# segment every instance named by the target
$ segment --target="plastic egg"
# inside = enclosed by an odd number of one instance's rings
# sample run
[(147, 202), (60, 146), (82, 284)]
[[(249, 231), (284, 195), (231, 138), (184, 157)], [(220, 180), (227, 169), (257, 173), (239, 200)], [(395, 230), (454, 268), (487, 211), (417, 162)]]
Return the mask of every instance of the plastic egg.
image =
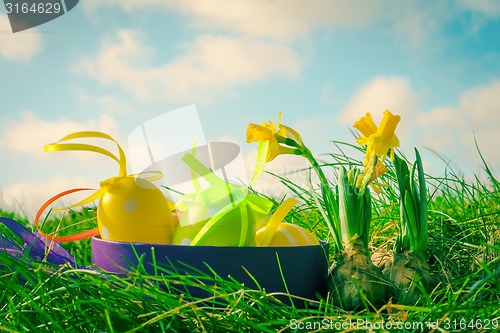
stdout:
[[(237, 206), (227, 213), (208, 229), (198, 241), (193, 245), (202, 246), (240, 246), (241, 228), (245, 227), (242, 222), (241, 210)], [(256, 224), (254, 216), (246, 211), (247, 217), (246, 234), (245, 239), (242, 239), (241, 246), (251, 246), (255, 245)]]
[[(305, 229), (297, 225), (288, 223), (280, 223), (278, 227), (271, 240), (267, 246), (297, 246), (318, 245), (320, 244), (318, 238), (311, 233)], [(256, 234), (256, 243), (260, 245), (260, 240), (263, 238), (265, 227), (258, 230)]]
[(186, 210), (181, 212), (179, 216), (179, 222), (180, 226), (186, 226), (198, 224), (207, 221), (211, 217), (209, 209), (203, 204), (197, 200), (192, 202)]
[(201, 229), (206, 223), (206, 221), (200, 222), (195, 224), (191, 224), (183, 226), (180, 225), (179, 224), (175, 230), (172, 244), (177, 245), (190, 245), (191, 242)]
[[(221, 183), (224, 185), (210, 186), (197, 193), (194, 199), (190, 198), (186, 201), (180, 201), (176, 207), (187, 205), (179, 217), (180, 225), (174, 237), (174, 244), (190, 244), (198, 246), (251, 246), (255, 244), (256, 221), (257, 216), (248, 205), (247, 199), (245, 199), (246, 191), (229, 188), (227, 183)], [(242, 227), (247, 229), (244, 233), (244, 239), (242, 240)], [(219, 218), (218, 216), (221, 212), (226, 212)], [(248, 223), (246, 225), (242, 222), (246, 219)], [(208, 228), (203, 228), (206, 224)]]
[(105, 190), (98, 205), (97, 216), (99, 231), (102, 239), (127, 242), (138, 242), (158, 244), (172, 244), (174, 225), (171, 209), (171, 204), (165, 197), (159, 188), (150, 181), (131, 176), (111, 178), (105, 186)]

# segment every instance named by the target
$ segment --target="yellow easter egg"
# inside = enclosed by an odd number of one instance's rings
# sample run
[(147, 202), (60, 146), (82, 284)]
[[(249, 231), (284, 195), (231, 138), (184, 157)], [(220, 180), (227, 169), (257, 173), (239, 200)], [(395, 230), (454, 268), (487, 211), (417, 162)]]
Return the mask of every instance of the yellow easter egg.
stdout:
[[(288, 223), (281, 222), (268, 245), (269, 246), (297, 246), (318, 245), (320, 244), (318, 238), (311, 233), (305, 229), (297, 225)], [(260, 245), (260, 240), (263, 238), (265, 227), (258, 230), (256, 234), (256, 243)]]
[(106, 240), (129, 242), (138, 242), (160, 244), (171, 244), (174, 231), (174, 223), (170, 203), (165, 197), (159, 188), (151, 182), (147, 180), (130, 176), (113, 178), (105, 185), (105, 190), (99, 202), (97, 213), (98, 225), (101, 237)]

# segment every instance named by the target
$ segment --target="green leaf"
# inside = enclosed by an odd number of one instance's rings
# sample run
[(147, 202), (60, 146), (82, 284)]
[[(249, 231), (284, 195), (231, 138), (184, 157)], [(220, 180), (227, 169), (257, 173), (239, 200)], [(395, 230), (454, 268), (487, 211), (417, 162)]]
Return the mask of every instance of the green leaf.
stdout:
[[(417, 224), (418, 224), (420, 213), (420, 205), (421, 201), (420, 198), (420, 193), (419, 188), (416, 182), (415, 181), (416, 165), (415, 163), (412, 167), (411, 176), (409, 180), (410, 186), (410, 192), (414, 209), (414, 217), (416, 221)], [(417, 225), (417, 229), (418, 230), (419, 229)]]
[(349, 241), (357, 232), (358, 223), (357, 222), (358, 220), (355, 202), (357, 196), (348, 180), (345, 168), (341, 167), (339, 170), (338, 182), (339, 184), (339, 205), (340, 225), (342, 240), (345, 243), (350, 242)]
[(415, 212), (415, 208), (413, 204), (413, 200), (411, 192), (406, 192), (404, 199), (404, 205), (407, 218), (406, 228), (409, 233), (409, 238), (412, 250), (414, 250), (418, 233), (417, 224), (417, 218)]
[(360, 224), (361, 222), (362, 234), (359, 236), (362, 236), (365, 247), (366, 248), (368, 248), (368, 242), (370, 226), (372, 210), (371, 203), (371, 195), (370, 191), (365, 191), (364, 195), (363, 196), (363, 206), (361, 218)]
[(405, 177), (409, 175), (409, 171), (407, 163), (397, 155), (395, 155), (395, 158), (394, 163), (396, 171), (396, 175), (401, 195), (407, 188), (407, 184), (405, 178)]
[(421, 157), (417, 149), (415, 147), (416, 163), (418, 171), (419, 193), (420, 200), (419, 204), (419, 247), (418, 245), (419, 251), (426, 252), (428, 245), (428, 223), (427, 200), (427, 192), (426, 187), (425, 174), (423, 168)]
[(405, 208), (403, 203), (400, 202), (400, 218), (399, 233), (397, 239), (397, 241), (395, 245), (398, 252), (396, 253), (401, 253), (410, 248), (410, 246), (406, 226), (408, 222), (408, 218), (406, 214)]

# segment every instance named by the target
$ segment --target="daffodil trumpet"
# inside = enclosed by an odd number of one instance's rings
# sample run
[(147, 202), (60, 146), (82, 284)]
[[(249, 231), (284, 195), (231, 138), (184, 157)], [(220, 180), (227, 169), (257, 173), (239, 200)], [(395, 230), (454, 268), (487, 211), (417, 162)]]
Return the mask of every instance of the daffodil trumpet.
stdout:
[(281, 111), (278, 115), (278, 122), (276, 125), (273, 121), (265, 122), (260, 125), (250, 123), (246, 132), (246, 141), (249, 143), (253, 142), (266, 143), (265, 152), (266, 150), (265, 158), (265, 162), (269, 162), (275, 159), (278, 155), (285, 154), (294, 154), (301, 155), (303, 146), (302, 139), (298, 133), (293, 129), (287, 126), (281, 124), (282, 116)]
[(416, 161), (410, 170), (405, 160), (396, 156), (394, 163), (400, 195), (400, 207), (399, 232), (397, 236), (393, 255), (387, 260), (383, 272), (387, 279), (391, 281), (391, 294), (400, 303), (411, 305), (419, 304), (424, 296), (424, 291), (429, 292), (432, 286), (432, 279), (427, 261), (428, 235), (427, 202), (425, 177), (420, 154), (415, 148)]
[[(159, 244), (170, 244), (173, 238), (174, 224), (172, 215), (173, 205), (152, 181), (161, 177), (161, 173), (153, 171), (153, 176), (146, 178), (142, 178), (137, 175), (128, 175), (126, 169), (126, 158), (122, 148), (112, 137), (102, 132), (86, 131), (71, 133), (55, 143), (44, 146), (45, 152), (70, 151), (85, 151), (98, 153), (109, 157), (119, 164), (119, 175), (100, 182), (100, 188), (84, 200), (63, 209), (67, 209), (86, 205), (99, 199), (97, 210), (98, 231), (102, 239), (126, 242), (137, 242)], [(113, 154), (109, 150), (94, 145), (78, 143), (66, 143), (72, 140), (94, 138), (108, 140), (116, 144), (118, 155)], [(68, 241), (91, 236), (97, 231), (93, 229), (85, 233), (71, 236), (49, 236), (49, 238), (58, 241)], [(58, 197), (84, 189), (74, 189), (62, 193), (49, 200), (38, 212), (35, 225), (38, 225), (38, 221), (44, 209)]]

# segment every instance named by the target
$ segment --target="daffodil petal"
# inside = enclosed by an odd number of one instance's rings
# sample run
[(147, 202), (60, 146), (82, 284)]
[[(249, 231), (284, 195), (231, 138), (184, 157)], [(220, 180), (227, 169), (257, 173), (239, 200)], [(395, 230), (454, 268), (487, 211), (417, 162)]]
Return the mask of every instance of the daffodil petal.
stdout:
[(266, 161), (268, 162), (273, 160), (279, 155), (280, 151), (280, 146), (277, 140), (273, 137), (270, 141), (269, 139), (269, 146)]
[(370, 141), (369, 138), (368, 138), (364, 136), (360, 136), (362, 137), (358, 137), (356, 140), (357, 143), (362, 146), (368, 145)]
[(354, 123), (353, 127), (359, 130), (365, 137), (369, 137), (371, 135), (376, 133), (377, 132), (377, 128), (372, 118), (370, 113), (366, 113), (364, 117), (360, 118), (359, 120)]
[(284, 131), (284, 135), (281, 135), (289, 138), (290, 138), (299, 143), (302, 145), (303, 143), (302, 139), (299, 133), (293, 129), (287, 126), (283, 125), (280, 126), (280, 131)]
[(253, 124), (249, 124), (246, 134), (246, 139), (247, 143), (262, 141), (266, 141), (270, 140), (274, 137), (274, 133), (268, 128), (259, 125)]
[(383, 117), (379, 126), (377, 129), (377, 133), (381, 135), (382, 137), (386, 138), (390, 138), (395, 135), (394, 133), (397, 125), (399, 122), (401, 118), (399, 115), (393, 115), (390, 111), (386, 110), (384, 113)]

